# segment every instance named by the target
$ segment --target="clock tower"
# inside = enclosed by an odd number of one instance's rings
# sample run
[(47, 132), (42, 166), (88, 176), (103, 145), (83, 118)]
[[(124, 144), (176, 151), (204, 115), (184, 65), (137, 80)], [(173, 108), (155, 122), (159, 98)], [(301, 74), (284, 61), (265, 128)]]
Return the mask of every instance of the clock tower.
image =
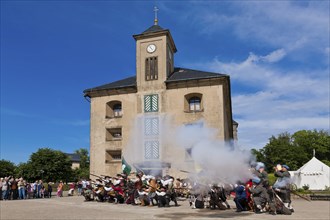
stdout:
[(159, 26), (157, 16), (155, 16), (154, 24), (149, 28), (140, 34), (133, 35), (136, 41), (136, 73), (137, 89), (139, 92), (148, 91), (157, 91), (166, 89), (165, 82), (174, 69), (174, 54), (177, 50), (172, 37), (170, 31)]

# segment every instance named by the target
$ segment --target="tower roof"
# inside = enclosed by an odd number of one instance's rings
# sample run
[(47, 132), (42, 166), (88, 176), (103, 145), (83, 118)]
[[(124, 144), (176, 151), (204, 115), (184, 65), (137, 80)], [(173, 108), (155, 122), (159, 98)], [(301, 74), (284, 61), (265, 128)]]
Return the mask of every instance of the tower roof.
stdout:
[(143, 32), (142, 33), (142, 34), (156, 32), (160, 31), (164, 31), (165, 29), (161, 27), (157, 24), (158, 25), (155, 24), (153, 25), (147, 29)]
[(160, 36), (165, 35), (168, 37), (171, 44), (173, 48), (173, 51), (174, 53), (177, 52), (177, 49), (175, 45), (174, 41), (170, 32), (169, 29), (165, 29), (161, 27), (157, 24), (155, 24), (153, 25), (144, 31), (140, 34), (133, 35), (133, 37), (135, 40), (142, 39), (151, 38)]

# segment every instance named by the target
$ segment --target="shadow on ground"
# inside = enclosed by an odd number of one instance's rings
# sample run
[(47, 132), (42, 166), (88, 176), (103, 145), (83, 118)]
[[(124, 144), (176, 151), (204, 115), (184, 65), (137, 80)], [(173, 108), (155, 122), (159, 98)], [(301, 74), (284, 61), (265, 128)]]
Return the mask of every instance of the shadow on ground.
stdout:
[(254, 213), (249, 212), (239, 213), (232, 210), (227, 210), (223, 211), (219, 210), (214, 210), (202, 209), (195, 212), (188, 212), (184, 213), (180, 212), (173, 212), (156, 215), (155, 216), (155, 217), (162, 218), (170, 218), (180, 220), (178, 219), (192, 218), (192, 217), (197, 219), (206, 218), (234, 218), (234, 219), (238, 217), (249, 216), (254, 215)]

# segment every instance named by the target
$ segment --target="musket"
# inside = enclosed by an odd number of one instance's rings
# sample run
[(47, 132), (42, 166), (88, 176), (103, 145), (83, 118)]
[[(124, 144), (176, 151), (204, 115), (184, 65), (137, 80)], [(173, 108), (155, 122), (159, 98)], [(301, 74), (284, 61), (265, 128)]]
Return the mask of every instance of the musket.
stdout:
[(187, 173), (191, 173), (191, 172), (183, 170), (178, 170), (181, 172)]
[[(307, 201), (311, 202), (312, 201), (308, 198), (299, 194), (295, 191), (288, 189), (286, 190), (288, 190), (295, 195), (296, 195), (301, 198)], [(275, 193), (275, 194), (277, 197), (279, 196)]]
[(91, 176), (94, 176), (102, 179), (102, 177), (101, 176), (90, 173)]
[(294, 194), (295, 195), (296, 195), (301, 198), (307, 201), (311, 202), (311, 200), (307, 197), (303, 196), (299, 194), (298, 193), (298, 192), (291, 190), (289, 191)]

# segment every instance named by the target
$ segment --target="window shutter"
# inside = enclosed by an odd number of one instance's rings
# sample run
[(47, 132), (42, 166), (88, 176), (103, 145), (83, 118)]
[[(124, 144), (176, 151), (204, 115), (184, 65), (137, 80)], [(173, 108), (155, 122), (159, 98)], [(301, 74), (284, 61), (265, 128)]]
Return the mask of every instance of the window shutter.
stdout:
[(144, 96), (144, 111), (147, 112), (158, 112), (158, 95), (156, 94), (154, 95), (148, 95)]
[(157, 112), (158, 110), (158, 95), (152, 95), (152, 110), (153, 112)]
[(145, 159), (159, 159), (159, 142), (157, 141), (146, 141), (145, 144)]
[(149, 96), (145, 96), (144, 99), (144, 106), (145, 112), (150, 112), (151, 110), (151, 96), (147, 95)]
[(158, 117), (153, 117), (155, 118), (145, 118), (145, 135), (148, 136), (155, 135), (159, 135), (159, 121)]

